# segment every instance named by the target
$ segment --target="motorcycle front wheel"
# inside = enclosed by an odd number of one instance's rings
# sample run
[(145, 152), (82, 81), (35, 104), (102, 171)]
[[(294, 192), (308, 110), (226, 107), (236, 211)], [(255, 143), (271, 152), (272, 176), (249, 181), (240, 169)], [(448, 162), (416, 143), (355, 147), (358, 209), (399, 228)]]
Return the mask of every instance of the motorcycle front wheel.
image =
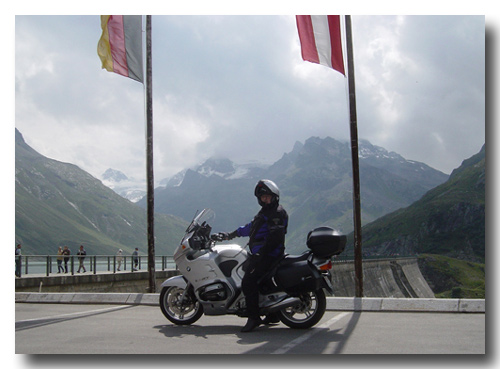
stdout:
[(310, 328), (319, 322), (323, 316), (326, 309), (326, 297), (323, 289), (316, 290), (318, 291), (304, 293), (299, 296), (301, 301), (298, 305), (279, 311), (279, 314), (281, 322), (291, 328), (304, 329)]
[(202, 305), (198, 302), (193, 294), (188, 291), (183, 298), (183, 296), (185, 289), (178, 287), (168, 287), (161, 290), (159, 303), (162, 312), (168, 320), (177, 325), (189, 325), (197, 321), (203, 314), (203, 310)]

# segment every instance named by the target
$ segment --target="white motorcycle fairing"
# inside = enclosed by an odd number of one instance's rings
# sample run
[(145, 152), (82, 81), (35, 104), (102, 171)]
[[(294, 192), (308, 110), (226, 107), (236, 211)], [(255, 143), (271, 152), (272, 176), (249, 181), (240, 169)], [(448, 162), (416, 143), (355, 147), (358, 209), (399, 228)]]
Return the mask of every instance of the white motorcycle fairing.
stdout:
[(178, 276), (175, 276), (168, 279), (163, 282), (160, 289), (162, 289), (166, 287), (177, 287), (185, 289), (187, 287), (187, 283), (185, 279), (182, 275)]
[[(215, 246), (210, 249), (191, 250), (187, 247), (183, 248), (181, 245), (174, 255), (177, 266), (177, 268), (183, 276), (192, 286), (197, 299), (203, 306), (204, 313), (207, 315), (221, 315), (230, 312), (235, 312), (238, 308), (233, 306), (236, 298), (241, 294), (240, 289), (241, 283), (244, 273), (242, 269), (242, 265), (248, 258), (247, 251), (242, 248), (238, 245), (219, 245)], [(169, 280), (163, 282), (168, 285)]]

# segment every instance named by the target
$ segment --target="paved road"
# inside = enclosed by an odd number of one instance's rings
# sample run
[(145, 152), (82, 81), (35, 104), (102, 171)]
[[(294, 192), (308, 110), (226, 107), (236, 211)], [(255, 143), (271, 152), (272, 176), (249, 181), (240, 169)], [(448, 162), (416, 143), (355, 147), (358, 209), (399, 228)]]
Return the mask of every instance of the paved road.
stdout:
[(245, 354), (465, 354), (485, 354), (485, 314), (346, 312), (327, 311), (318, 325), (308, 330), (293, 330), (280, 323), (271, 327), (260, 327), (254, 332), (241, 334), (240, 330), (245, 320), (232, 316), (203, 317), (192, 326), (175, 326), (165, 319), (159, 308), (154, 306), (39, 304), (19, 304), (15, 305), (16, 317), (15, 350), (17, 354), (74, 354), (78, 353), (95, 354)]

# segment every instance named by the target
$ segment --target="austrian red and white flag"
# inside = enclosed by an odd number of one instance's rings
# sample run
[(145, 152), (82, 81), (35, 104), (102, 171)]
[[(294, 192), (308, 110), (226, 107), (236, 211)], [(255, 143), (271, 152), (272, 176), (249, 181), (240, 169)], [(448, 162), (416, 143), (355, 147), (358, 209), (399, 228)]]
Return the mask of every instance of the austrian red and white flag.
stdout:
[(340, 15), (297, 15), (296, 19), (302, 53), (303, 60), (323, 65), (338, 71), (345, 75), (342, 51), (342, 47), (340, 27)]

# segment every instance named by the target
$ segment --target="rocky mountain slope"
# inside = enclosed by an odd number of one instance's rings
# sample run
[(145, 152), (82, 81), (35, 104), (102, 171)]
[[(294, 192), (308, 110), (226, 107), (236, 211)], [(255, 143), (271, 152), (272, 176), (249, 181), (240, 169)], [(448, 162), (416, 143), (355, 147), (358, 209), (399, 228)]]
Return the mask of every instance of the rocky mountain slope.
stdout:
[[(216, 211), (217, 217), (213, 226), (215, 231), (231, 231), (251, 220), (260, 208), (253, 194), (255, 183), (263, 177), (276, 181), (281, 191), (281, 202), (288, 212), (290, 220), (287, 238), (287, 251), (300, 252), (305, 249), (305, 239), (308, 231), (315, 227), (326, 225), (336, 228), (345, 233), (352, 231), (352, 172), (349, 142), (341, 142), (329, 137), (322, 139), (313, 136), (304, 143), (297, 142), (292, 150), (270, 166), (255, 166), (239, 167), (228, 159), (210, 159), (196, 168), (184, 170), (174, 177), (166, 187), (155, 189), (155, 209), (159, 212), (176, 215), (186, 220), (191, 219), (196, 210), (208, 207)], [(363, 223), (368, 223), (383, 215), (412, 203), (430, 189), (447, 180), (448, 176), (422, 163), (407, 160), (397, 154), (371, 144), (367, 141), (360, 141), (360, 168)], [(144, 199), (137, 203), (145, 207)]]
[(464, 161), (460, 167), (454, 170), (446, 182), (429, 191), (420, 199), (408, 207), (393, 212), (363, 227), (363, 251), (368, 254), (404, 254), (427, 253), (438, 254), (460, 259), (484, 263), (485, 255), (485, 187), (486, 183), (485, 162), (485, 145), (479, 153)]
[[(57, 254), (57, 246), (68, 245), (75, 253), (78, 245), (83, 244), (89, 254), (115, 254), (120, 247), (127, 253), (138, 247), (143, 252), (147, 252), (147, 227), (145, 210), (118, 195), (95, 178), (75, 165), (64, 163), (44, 157), (27, 145), (20, 132), (16, 128), (15, 137), (16, 164), (15, 169), (15, 242), (23, 244), (23, 254)], [(156, 254), (171, 254), (185, 230), (186, 223), (177, 217), (157, 213), (155, 225), (156, 245)]]

